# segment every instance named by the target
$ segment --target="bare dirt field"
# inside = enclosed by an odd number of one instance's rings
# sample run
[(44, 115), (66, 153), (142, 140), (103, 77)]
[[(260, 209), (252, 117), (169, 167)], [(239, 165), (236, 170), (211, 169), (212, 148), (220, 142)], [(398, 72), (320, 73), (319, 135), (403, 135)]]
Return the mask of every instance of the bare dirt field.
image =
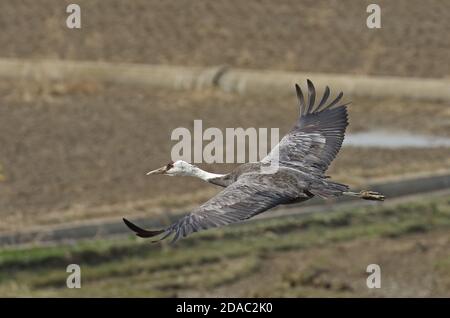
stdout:
[[(0, 212), (2, 219), (0, 230), (22, 229), (30, 225), (49, 224), (93, 218), (129, 215), (136, 213), (152, 213), (188, 207), (204, 201), (218, 190), (214, 187), (190, 178), (179, 179), (161, 176), (147, 177), (144, 172), (164, 165), (169, 161), (171, 148), (176, 142), (170, 140), (172, 130), (177, 127), (192, 128), (194, 119), (203, 119), (203, 128), (250, 127), (280, 127), (280, 135), (288, 131), (298, 114), (294, 92), (288, 97), (266, 96), (245, 97), (213, 90), (193, 92), (141, 89), (115, 85), (103, 85), (94, 82), (74, 83), (16, 83), (1, 81), (0, 86), (0, 160), (2, 179), (0, 183)], [(384, 149), (344, 148), (328, 172), (338, 181), (359, 184), (369, 179), (403, 175), (412, 172), (427, 172), (450, 168), (450, 150), (446, 148), (426, 149)], [(450, 136), (450, 116), (448, 105), (440, 103), (409, 102), (394, 100), (378, 100), (356, 99), (350, 106), (350, 132), (383, 128), (411, 130), (415, 132)], [(206, 169), (218, 172), (228, 172), (233, 165), (204, 165)]]
[(450, 73), (450, 43), (447, 36), (450, 32), (450, 2), (437, 0), (422, 1), (416, 0), (377, 1), (382, 11), (382, 28), (377, 31), (366, 27), (367, 5), (374, 1), (334, 0), (284, 0), (280, 1), (262, 0), (222, 0), (218, 1), (196, 0), (146, 0), (120, 1), (80, 0), (76, 2), (81, 6), (82, 28), (78, 30), (70, 30), (65, 25), (67, 0), (13, 1), (1, 0), (0, 5), (0, 57), (49, 58), (188, 65), (226, 65), (251, 68), (320, 72), (431, 77), (448, 77)]

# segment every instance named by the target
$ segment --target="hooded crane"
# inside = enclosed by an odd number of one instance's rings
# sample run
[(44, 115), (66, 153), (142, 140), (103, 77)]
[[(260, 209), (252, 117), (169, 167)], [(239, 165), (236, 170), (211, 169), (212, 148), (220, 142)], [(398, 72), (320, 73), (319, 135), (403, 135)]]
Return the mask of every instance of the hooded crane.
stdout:
[[(248, 219), (278, 205), (303, 202), (317, 196), (325, 199), (338, 197), (344, 195), (358, 197), (362, 199), (384, 201), (384, 196), (376, 192), (370, 191), (350, 192), (348, 186), (332, 181), (325, 174), (327, 168), (340, 150), (348, 123), (347, 104), (341, 104), (342, 92), (329, 103), (330, 90), (327, 86), (319, 103), (316, 103), (316, 92), (312, 82), (307, 79), (308, 93), (308, 103), (306, 103), (302, 90), (297, 84), (295, 86), (300, 108), (300, 116), (291, 131), (259, 162), (242, 164), (228, 174), (213, 174), (181, 160), (169, 163), (165, 166), (147, 173), (147, 175), (162, 174), (172, 176), (192, 176), (225, 188), (222, 191), (188, 214), (166, 228), (158, 230), (146, 230), (123, 218), (124, 223), (140, 237), (146, 238), (161, 235), (160, 241), (174, 233), (172, 243), (194, 232), (210, 228), (222, 226)], [(264, 169), (272, 165), (276, 164), (277, 169), (269, 173)]]

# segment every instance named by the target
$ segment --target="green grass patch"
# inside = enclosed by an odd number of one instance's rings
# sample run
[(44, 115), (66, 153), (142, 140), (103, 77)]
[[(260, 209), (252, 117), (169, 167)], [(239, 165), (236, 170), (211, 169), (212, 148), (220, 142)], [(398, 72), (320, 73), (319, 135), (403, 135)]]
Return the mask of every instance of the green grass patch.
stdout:
[[(393, 239), (413, 234), (418, 234), (450, 227), (450, 209), (449, 198), (442, 197), (422, 202), (417, 201), (390, 206), (377, 205), (366, 207), (344, 209), (333, 213), (302, 216), (291, 216), (262, 220), (203, 232), (193, 235), (173, 246), (166, 244), (151, 244), (146, 240), (135, 239), (123, 240), (102, 240), (82, 242), (72, 245), (30, 248), (0, 251), (0, 295), (5, 296), (41, 295), (75, 296), (176, 296), (186, 290), (206, 290), (210, 288), (229, 284), (259, 270), (264, 258), (275, 253), (324, 246), (357, 239), (382, 237)], [(83, 288), (79, 290), (67, 290), (65, 282), (68, 275), (65, 271), (67, 265), (72, 263), (79, 264), (82, 269), (82, 280)], [(288, 278), (292, 282), (314, 282), (316, 273), (303, 273), (302, 276)]]

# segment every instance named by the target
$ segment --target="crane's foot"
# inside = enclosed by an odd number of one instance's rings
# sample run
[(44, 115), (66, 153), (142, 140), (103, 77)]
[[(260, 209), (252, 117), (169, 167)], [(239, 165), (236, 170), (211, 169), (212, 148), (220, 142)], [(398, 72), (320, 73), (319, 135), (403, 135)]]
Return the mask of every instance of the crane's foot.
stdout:
[(380, 193), (374, 191), (364, 190), (359, 192), (359, 197), (366, 200), (384, 201), (385, 200), (385, 196)]

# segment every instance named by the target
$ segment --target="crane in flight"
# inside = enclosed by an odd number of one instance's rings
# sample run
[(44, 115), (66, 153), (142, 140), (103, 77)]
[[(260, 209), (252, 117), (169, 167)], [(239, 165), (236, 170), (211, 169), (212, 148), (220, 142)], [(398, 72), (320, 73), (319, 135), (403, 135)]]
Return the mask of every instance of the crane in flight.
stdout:
[[(161, 235), (159, 241), (173, 234), (172, 243), (194, 232), (238, 222), (252, 217), (278, 205), (303, 202), (316, 196), (326, 199), (344, 195), (357, 197), (367, 200), (383, 201), (385, 198), (382, 194), (372, 191), (351, 192), (348, 186), (331, 180), (325, 173), (330, 164), (340, 150), (348, 123), (347, 104), (340, 103), (343, 96), (342, 91), (329, 103), (330, 89), (326, 87), (320, 102), (316, 103), (316, 91), (312, 82), (307, 79), (308, 93), (307, 103), (300, 87), (295, 85), (300, 111), (300, 115), (294, 126), (271, 151), (268, 155), (259, 162), (247, 163), (241, 165), (229, 173), (221, 174), (210, 173), (182, 160), (171, 162), (161, 168), (148, 172), (147, 175), (163, 174), (170, 176), (193, 176), (215, 185), (222, 186), (223, 190), (187, 215), (165, 228), (158, 230), (150, 230), (144, 229), (124, 218), (125, 224), (140, 237), (146, 238)], [(264, 169), (276, 163), (276, 169), (270, 173)]]

